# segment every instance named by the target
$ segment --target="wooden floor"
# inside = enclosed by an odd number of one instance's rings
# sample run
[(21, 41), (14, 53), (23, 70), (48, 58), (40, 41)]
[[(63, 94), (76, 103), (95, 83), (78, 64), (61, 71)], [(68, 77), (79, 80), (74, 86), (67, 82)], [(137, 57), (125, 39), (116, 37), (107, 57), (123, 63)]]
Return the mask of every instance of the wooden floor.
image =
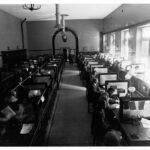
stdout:
[(49, 134), (48, 145), (49, 146), (91, 146), (92, 144), (92, 138), (90, 126), (91, 126), (91, 116), (87, 111), (86, 91), (85, 87), (82, 86), (82, 83), (79, 77), (79, 71), (74, 63), (74, 65), (72, 65), (67, 63), (64, 70), (62, 75), (62, 79), (58, 93), (56, 98), (57, 104), (52, 127)]

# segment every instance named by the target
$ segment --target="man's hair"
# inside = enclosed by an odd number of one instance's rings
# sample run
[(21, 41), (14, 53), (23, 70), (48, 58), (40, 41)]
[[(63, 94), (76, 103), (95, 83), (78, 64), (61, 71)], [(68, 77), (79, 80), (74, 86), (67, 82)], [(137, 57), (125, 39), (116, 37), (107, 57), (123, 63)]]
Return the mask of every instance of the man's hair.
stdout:
[(104, 145), (107, 146), (120, 146), (121, 138), (121, 132), (119, 131), (114, 130), (110, 130), (109, 132), (108, 130), (104, 137)]
[(110, 92), (114, 92), (116, 90), (112, 87), (111, 87), (107, 89), (108, 94)]

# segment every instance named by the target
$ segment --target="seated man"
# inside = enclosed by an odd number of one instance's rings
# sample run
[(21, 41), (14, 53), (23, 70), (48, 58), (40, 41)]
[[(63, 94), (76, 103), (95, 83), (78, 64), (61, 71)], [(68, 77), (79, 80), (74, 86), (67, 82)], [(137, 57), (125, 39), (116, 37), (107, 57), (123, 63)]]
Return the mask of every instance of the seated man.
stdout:
[(102, 92), (103, 94), (103, 92), (99, 86), (98, 82), (96, 78), (93, 78), (92, 85), (92, 94), (93, 108), (95, 108), (96, 107), (98, 100), (101, 94)]
[(109, 132), (108, 130), (104, 137), (104, 146), (121, 146), (122, 135), (120, 131), (114, 130), (110, 130)]
[(105, 96), (107, 95), (104, 95), (100, 97), (98, 101), (98, 108), (97, 106), (93, 113), (92, 123), (91, 126), (93, 137), (93, 144), (96, 145), (101, 145), (103, 140), (103, 138), (106, 133), (110, 128), (111, 130), (111, 127), (108, 121), (106, 116), (105, 109), (107, 109), (107, 100)]
[[(95, 110), (93, 114), (92, 126), (93, 139), (93, 143), (97, 145), (103, 145), (103, 138), (104, 139), (106, 138), (107, 140), (107, 135), (110, 140), (108, 143), (104, 143), (107, 146), (109, 146), (109, 144), (113, 146), (121, 144), (120, 143), (120, 142), (115, 136), (114, 137), (112, 136), (110, 137), (108, 133), (111, 131), (114, 131), (114, 132), (111, 133), (110, 134), (114, 133), (112, 134), (114, 135), (115, 133), (116, 130), (117, 133), (122, 133), (118, 130), (120, 130), (118, 122), (115, 115), (110, 110), (108, 102), (109, 98), (108, 93), (106, 92), (104, 93), (102, 93), (98, 100), (98, 106)], [(119, 138), (121, 138), (121, 134), (118, 134)], [(105, 136), (106, 134), (106, 137)]]
[(108, 105), (109, 104), (110, 109), (114, 109), (117, 108), (118, 110), (119, 106), (119, 98), (115, 95), (114, 94), (115, 90), (111, 87), (110, 88), (109, 87), (107, 91), (109, 95)]
[(34, 122), (35, 121), (35, 117), (33, 105), (27, 101), (25, 101), (21, 103), (20, 102), (18, 111), (16, 111), (16, 117), (15, 118), (19, 121), (23, 123), (27, 123)]

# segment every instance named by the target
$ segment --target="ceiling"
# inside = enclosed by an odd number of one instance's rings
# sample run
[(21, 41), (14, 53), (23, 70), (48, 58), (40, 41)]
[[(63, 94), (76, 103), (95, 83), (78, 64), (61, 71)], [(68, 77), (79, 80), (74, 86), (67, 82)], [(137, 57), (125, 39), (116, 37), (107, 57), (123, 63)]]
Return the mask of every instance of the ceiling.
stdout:
[[(116, 9), (122, 5), (120, 4), (59, 4), (60, 12), (60, 14), (66, 14), (70, 15), (64, 18), (67, 19), (71, 19), (69, 20), (76, 19), (102, 19), (104, 18)], [(23, 9), (22, 4), (0, 4), (0, 10), (4, 11), (21, 19), (27, 18), (27, 21), (31, 21), (48, 20), (55, 20), (55, 4), (43, 4), (41, 5), (41, 9), (32, 11)], [(39, 4), (34, 4), (37, 5)]]

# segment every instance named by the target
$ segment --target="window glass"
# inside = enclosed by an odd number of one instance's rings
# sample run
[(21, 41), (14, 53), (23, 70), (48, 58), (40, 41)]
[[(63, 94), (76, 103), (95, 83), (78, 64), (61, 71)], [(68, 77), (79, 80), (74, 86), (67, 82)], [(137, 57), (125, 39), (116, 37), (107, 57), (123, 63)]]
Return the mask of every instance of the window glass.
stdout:
[(123, 30), (122, 33), (122, 40), (121, 38), (122, 42), (121, 48), (122, 46), (121, 52), (121, 56), (125, 58), (127, 60), (128, 60), (129, 52), (129, 37), (130, 39), (129, 29), (125, 29), (127, 30)]
[(110, 52), (108, 52), (114, 56), (115, 54), (115, 32), (113, 32), (112, 34), (111, 32), (110, 39)]
[(148, 83), (150, 84), (150, 79), (149, 77), (150, 71), (149, 67), (150, 69), (150, 25), (146, 25), (148, 26), (143, 26), (138, 28), (139, 33), (140, 31), (139, 46), (137, 60), (136, 59), (137, 63), (140, 62), (144, 64), (145, 65), (145, 69), (144, 80)]

